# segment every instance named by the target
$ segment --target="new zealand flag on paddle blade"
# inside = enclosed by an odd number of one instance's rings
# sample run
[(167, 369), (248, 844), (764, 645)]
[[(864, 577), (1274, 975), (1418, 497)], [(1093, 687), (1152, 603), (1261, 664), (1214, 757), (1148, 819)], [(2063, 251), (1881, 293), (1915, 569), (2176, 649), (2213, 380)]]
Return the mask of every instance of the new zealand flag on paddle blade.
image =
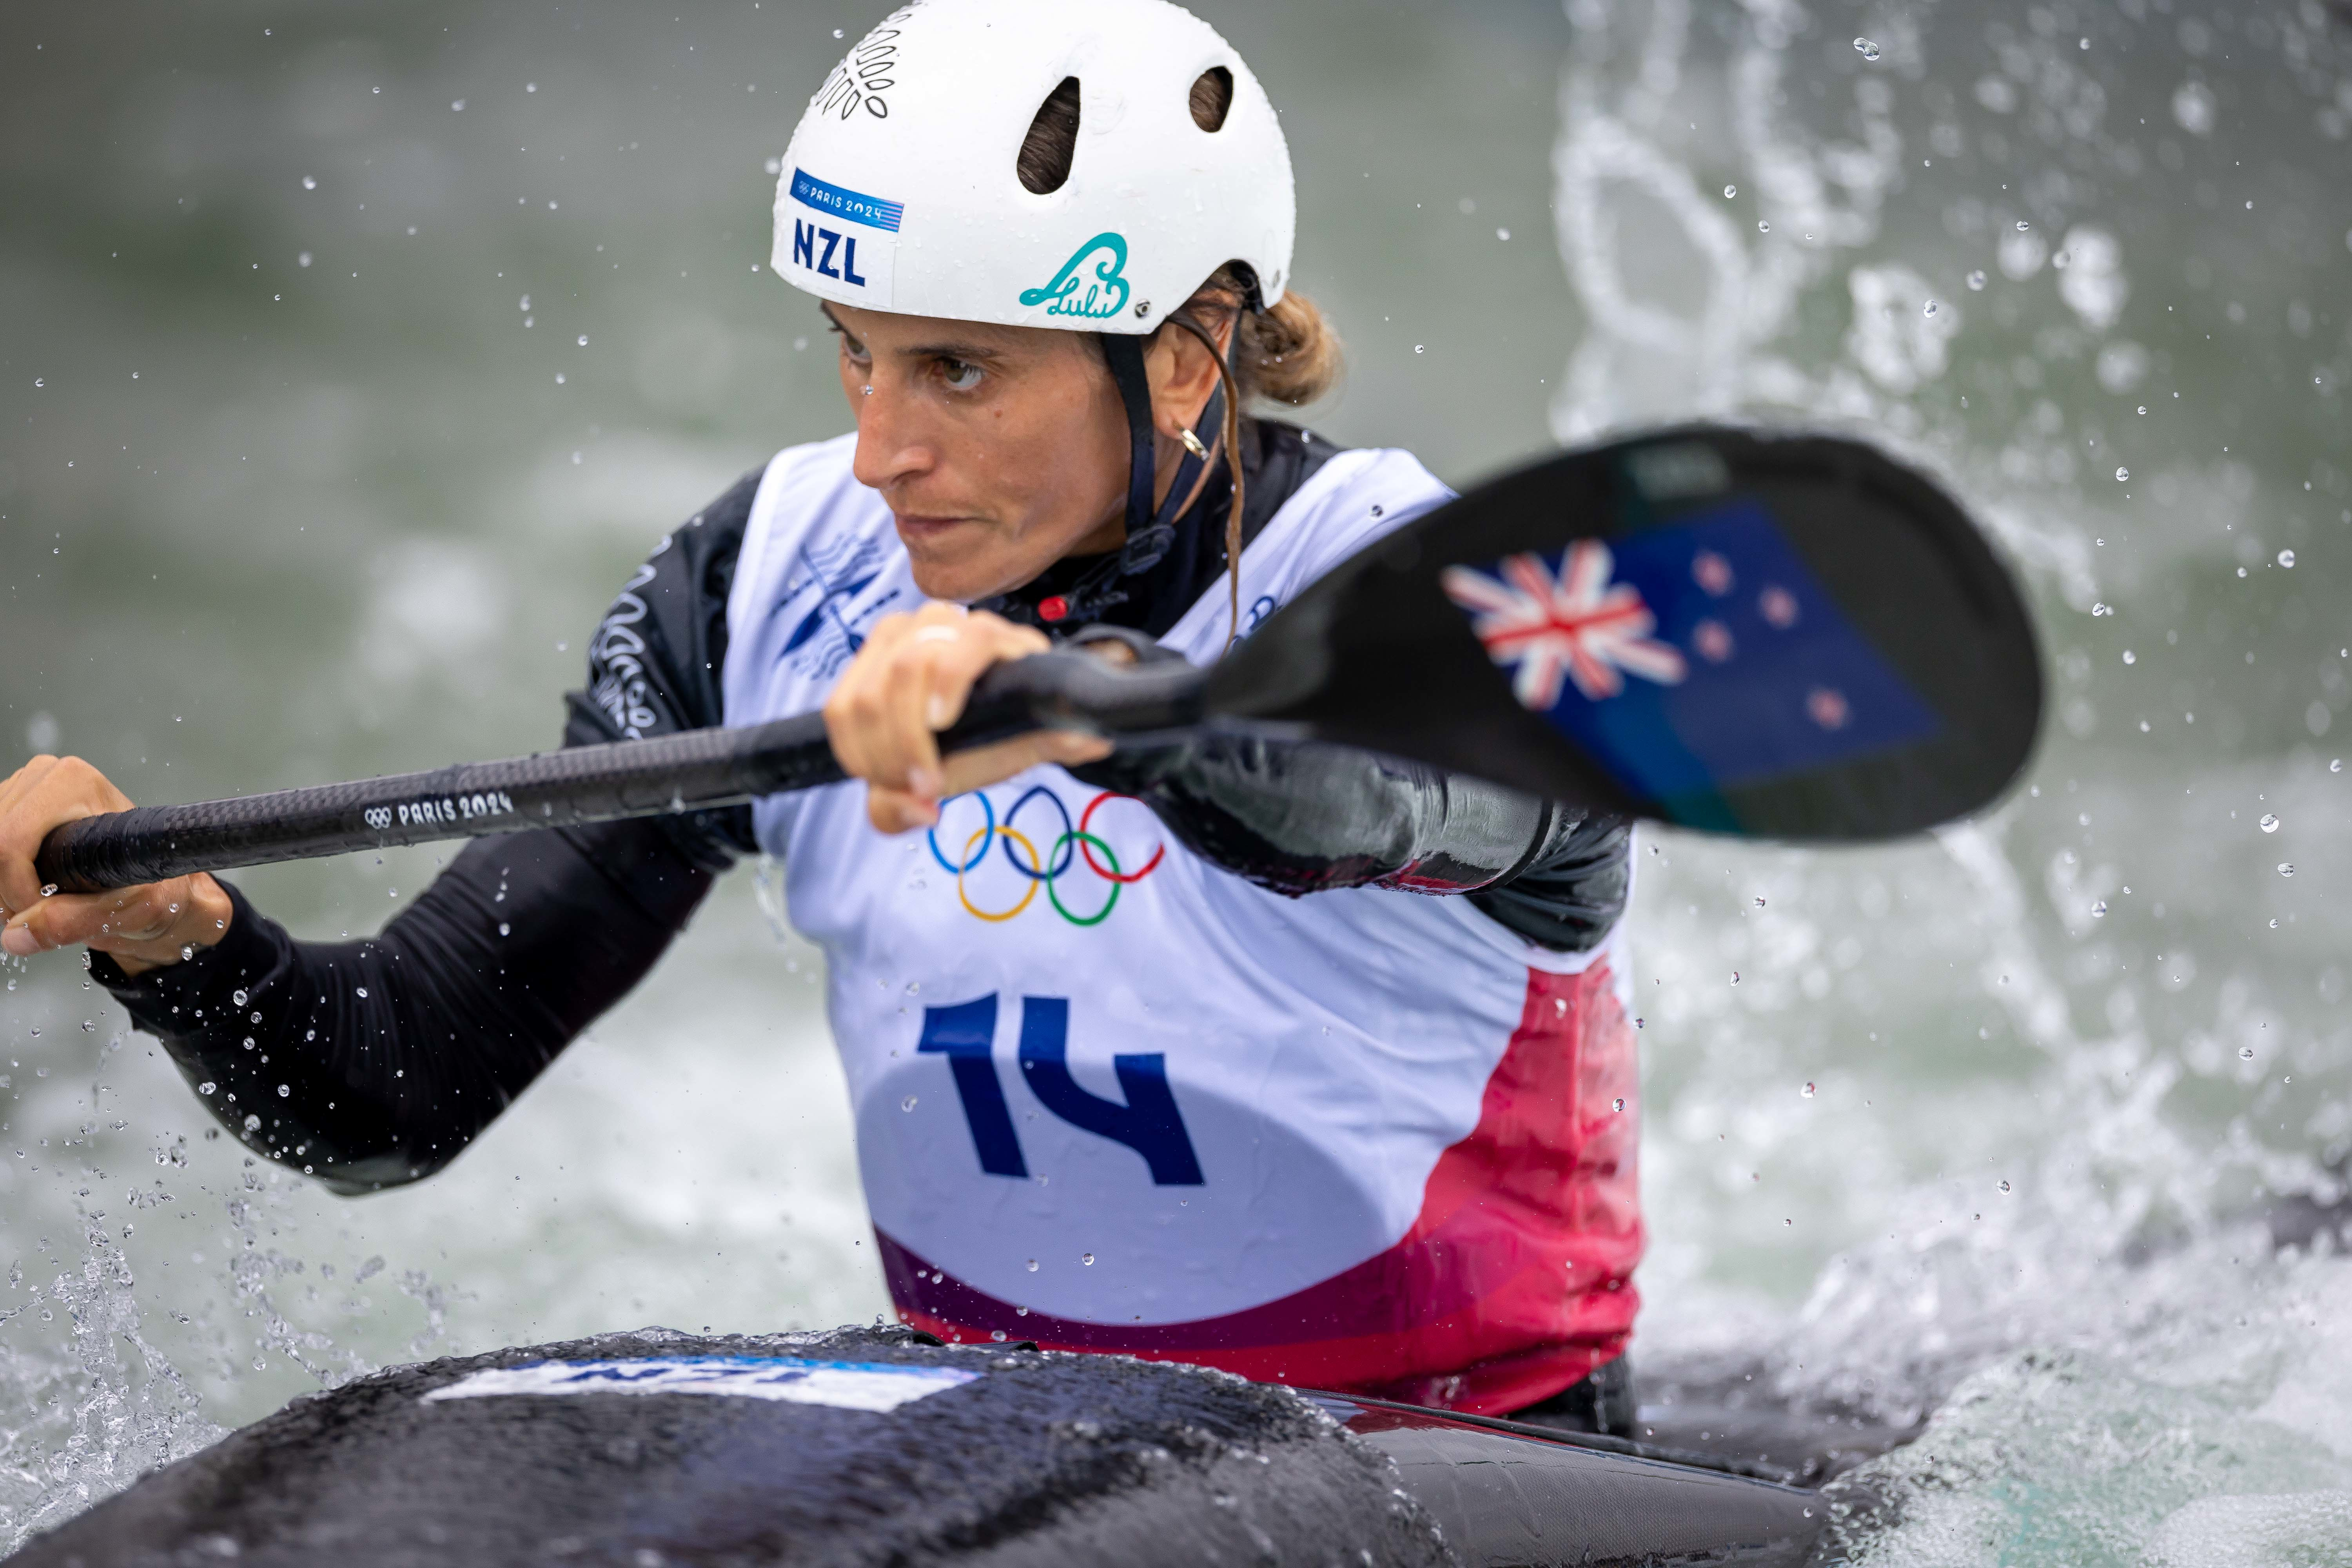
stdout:
[(1756, 784), (1919, 741), (1940, 728), (1933, 710), (1846, 620), (1758, 502), (1742, 499), (1684, 521), (1609, 540), (1581, 539), (1559, 553), (1514, 555), (1487, 568), (1449, 567), (1443, 583), (1496, 664), (1510, 669), (1517, 700), (1564, 731), (1635, 795), (1661, 801)]

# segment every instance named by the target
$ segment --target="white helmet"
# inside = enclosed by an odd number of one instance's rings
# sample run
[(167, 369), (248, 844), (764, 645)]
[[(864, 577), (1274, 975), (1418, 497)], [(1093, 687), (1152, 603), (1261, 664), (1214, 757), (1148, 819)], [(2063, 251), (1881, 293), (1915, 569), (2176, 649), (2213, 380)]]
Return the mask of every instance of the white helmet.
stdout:
[[(771, 267), (791, 284), (828, 300), (896, 313), (1129, 335), (1150, 333), (1221, 266), (1240, 260), (1255, 272), (1261, 309), (1280, 299), (1289, 273), (1297, 219), (1291, 162), (1275, 111), (1253, 74), (1215, 30), (1167, 0), (920, 0), (892, 14), (848, 54), (811, 100), (782, 164)], [(1071, 77), (1079, 83), (1079, 133), (1066, 183), (1042, 195), (1024, 186), (1015, 161), (1043, 102)], [(1231, 74), (1231, 106), (1217, 130), (1202, 130), (1188, 107), (1195, 79), (1219, 68)]]

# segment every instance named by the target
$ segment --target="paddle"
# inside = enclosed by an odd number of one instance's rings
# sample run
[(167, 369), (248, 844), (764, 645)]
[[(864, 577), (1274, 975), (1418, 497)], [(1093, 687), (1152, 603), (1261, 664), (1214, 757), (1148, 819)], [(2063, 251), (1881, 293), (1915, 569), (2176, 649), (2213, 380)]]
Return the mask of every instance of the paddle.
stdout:
[[(2021, 770), (2037, 731), (2042, 687), (2032, 625), (2014, 583), (1958, 506), (1926, 477), (1851, 439), (1691, 426), (1547, 458), (1478, 488), (1353, 556), (1274, 615), (1219, 664), (1120, 669), (1081, 653), (1052, 653), (991, 669), (942, 744), (951, 751), (1056, 724), (1094, 730), (1130, 743), (1206, 731), (1330, 742), (1463, 771), (1528, 792), (1680, 826), (1778, 839), (1860, 842), (1912, 834), (1985, 805)], [(841, 780), (818, 714), (740, 729), (701, 731), (394, 777), (91, 817), (50, 833), (37, 860), (44, 882), (72, 892), (366, 848), (704, 808)]]

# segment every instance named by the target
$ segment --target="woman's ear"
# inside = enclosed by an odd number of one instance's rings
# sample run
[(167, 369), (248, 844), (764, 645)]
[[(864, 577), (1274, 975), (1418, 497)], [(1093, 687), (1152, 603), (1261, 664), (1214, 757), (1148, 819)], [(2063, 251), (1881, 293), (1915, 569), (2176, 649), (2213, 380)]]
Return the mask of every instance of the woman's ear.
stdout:
[[(1145, 353), (1145, 368), (1150, 393), (1155, 430), (1171, 442), (1180, 439), (1181, 431), (1193, 430), (1204, 443), (1214, 440), (1216, 433), (1198, 431), (1198, 424), (1221, 378), (1218, 362), (1200, 338), (1179, 324), (1165, 323)], [(1209, 327), (1223, 351), (1228, 352), (1236, 318), (1229, 316)]]

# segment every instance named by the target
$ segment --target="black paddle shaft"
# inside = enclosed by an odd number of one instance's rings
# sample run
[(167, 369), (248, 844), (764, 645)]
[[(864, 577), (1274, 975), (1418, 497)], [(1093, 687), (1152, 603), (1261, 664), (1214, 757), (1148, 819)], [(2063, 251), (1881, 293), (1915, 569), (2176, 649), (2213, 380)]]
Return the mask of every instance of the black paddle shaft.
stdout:
[[(1041, 727), (1078, 728), (1133, 742), (1204, 727), (1369, 750), (1599, 811), (1743, 837), (1836, 844), (1900, 838), (1985, 806), (2017, 779), (2037, 736), (2043, 689), (2030, 612), (2011, 574), (1959, 506), (1930, 479), (1851, 438), (1696, 426), (1628, 437), (1516, 469), (1381, 537), (1301, 591), (1209, 670), (1175, 663), (1123, 670), (1080, 653), (1046, 654), (990, 670), (941, 747), (958, 751)], [(699, 731), (373, 781), (90, 818), (52, 832), (36, 862), (46, 884), (85, 892), (185, 874), (395, 845), (698, 809), (840, 780), (820, 717), (812, 713), (752, 728)]]
[[(36, 861), (43, 884), (65, 892), (92, 892), (209, 871), (398, 846), (701, 809), (840, 781), (845, 775), (830, 748), (822, 715), (812, 712), (747, 728), (702, 730), (407, 774), (180, 805), (140, 807), (66, 824), (47, 836)], [(1049, 725), (1139, 736), (1197, 723), (1205, 674), (1186, 665), (1123, 671), (1088, 655), (1060, 652), (996, 667), (982, 675), (963, 719), (940, 737), (943, 751), (960, 751)]]

